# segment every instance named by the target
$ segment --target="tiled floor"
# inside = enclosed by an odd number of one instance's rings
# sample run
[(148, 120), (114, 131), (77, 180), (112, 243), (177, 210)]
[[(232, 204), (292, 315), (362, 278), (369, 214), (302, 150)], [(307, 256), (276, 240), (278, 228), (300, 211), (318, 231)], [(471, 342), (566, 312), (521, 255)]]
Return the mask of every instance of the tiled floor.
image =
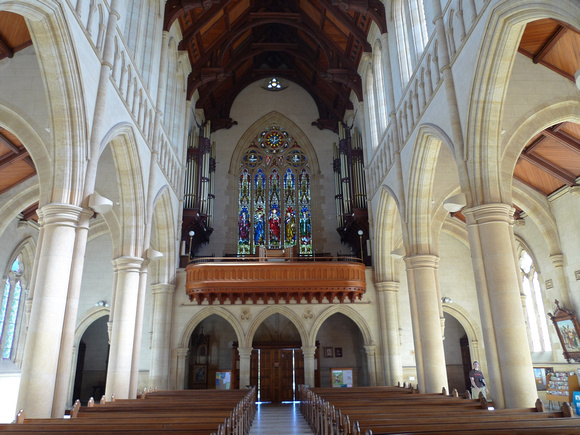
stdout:
[(249, 435), (311, 435), (313, 433), (300, 412), (298, 403), (289, 403), (287, 404), (261, 404), (257, 405), (257, 411)]

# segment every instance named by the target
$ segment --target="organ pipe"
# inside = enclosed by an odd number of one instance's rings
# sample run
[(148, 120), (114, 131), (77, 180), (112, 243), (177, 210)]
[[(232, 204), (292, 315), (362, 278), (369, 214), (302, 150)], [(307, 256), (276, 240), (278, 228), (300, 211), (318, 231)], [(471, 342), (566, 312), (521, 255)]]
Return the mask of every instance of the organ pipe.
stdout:
[(336, 208), (339, 227), (345, 226), (345, 218), (352, 214), (355, 209), (366, 209), (366, 185), (365, 181), (362, 138), (356, 129), (352, 129), (343, 123), (339, 123), (339, 142), (338, 147), (335, 146), (334, 153), (335, 193)]

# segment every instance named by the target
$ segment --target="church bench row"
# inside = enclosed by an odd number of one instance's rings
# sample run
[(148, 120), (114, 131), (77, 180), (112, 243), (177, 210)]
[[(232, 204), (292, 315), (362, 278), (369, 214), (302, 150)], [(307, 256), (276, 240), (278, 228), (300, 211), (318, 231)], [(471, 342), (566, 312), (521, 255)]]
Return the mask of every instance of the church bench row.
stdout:
[(442, 394), (416, 394), (416, 390), (398, 387), (367, 387), (336, 389), (325, 389), (317, 388), (310, 390), (303, 386), (300, 387), (301, 411), (315, 432), (332, 435), (336, 433), (349, 434), (407, 433), (481, 433), (497, 433), (508, 431), (511, 435), (518, 428), (536, 433), (545, 433), (548, 427), (551, 433), (580, 433), (580, 419), (562, 418), (571, 416), (571, 410), (568, 404), (563, 405), (563, 411), (545, 413), (543, 405), (538, 399), (536, 407), (523, 409), (488, 410), (489, 403), (481, 395), (479, 399), (463, 399), (447, 396), (444, 389)]
[(255, 413), (256, 390), (231, 390), (208, 393), (200, 390), (183, 393), (181, 391), (150, 393), (138, 399), (117, 400), (96, 405), (91, 400), (88, 407), (80, 407), (78, 400), (70, 414), (71, 419), (42, 419), (26, 418), (20, 413), (17, 421), (23, 424), (0, 425), (0, 431), (19, 433), (87, 433), (91, 434), (104, 433), (167, 433), (176, 434), (187, 433), (192, 434), (243, 435), (247, 434)]

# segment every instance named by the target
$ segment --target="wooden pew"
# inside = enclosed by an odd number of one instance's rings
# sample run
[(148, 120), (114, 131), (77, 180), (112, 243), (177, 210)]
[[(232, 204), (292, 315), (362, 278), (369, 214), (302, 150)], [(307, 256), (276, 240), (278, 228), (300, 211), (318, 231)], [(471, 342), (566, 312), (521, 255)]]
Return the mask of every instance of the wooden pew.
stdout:
[(80, 407), (80, 402), (75, 403), (68, 419), (27, 419), (21, 410), (17, 419), (18, 424), (0, 425), (0, 431), (19, 433), (86, 433), (90, 434), (103, 433), (160, 433), (206, 435), (246, 435), (249, 431), (255, 412), (256, 388), (248, 390), (209, 391), (205, 390), (166, 392), (149, 392), (137, 399), (117, 400), (96, 405), (91, 400), (88, 407)]
[(442, 394), (418, 394), (412, 386), (406, 387), (365, 387), (342, 389), (300, 388), (301, 410), (304, 416), (316, 433), (332, 435), (339, 433), (347, 435), (352, 434), (404, 433), (408, 434), (461, 433), (571, 433), (580, 433), (580, 419), (571, 419), (572, 412), (568, 404), (564, 404), (561, 412), (544, 412), (544, 405), (538, 400), (533, 408), (515, 409), (487, 410), (490, 404), (481, 395), (479, 399), (459, 398), (457, 394), (447, 395), (444, 389)]

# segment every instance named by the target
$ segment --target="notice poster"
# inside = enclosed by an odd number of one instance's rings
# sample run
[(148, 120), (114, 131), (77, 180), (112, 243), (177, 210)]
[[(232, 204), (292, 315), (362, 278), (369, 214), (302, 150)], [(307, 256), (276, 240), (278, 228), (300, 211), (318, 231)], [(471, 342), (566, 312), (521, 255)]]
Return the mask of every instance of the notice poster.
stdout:
[(353, 372), (352, 368), (331, 368), (331, 383), (332, 387), (353, 387)]
[(216, 372), (216, 389), (230, 389), (231, 381), (231, 371), (220, 371)]

